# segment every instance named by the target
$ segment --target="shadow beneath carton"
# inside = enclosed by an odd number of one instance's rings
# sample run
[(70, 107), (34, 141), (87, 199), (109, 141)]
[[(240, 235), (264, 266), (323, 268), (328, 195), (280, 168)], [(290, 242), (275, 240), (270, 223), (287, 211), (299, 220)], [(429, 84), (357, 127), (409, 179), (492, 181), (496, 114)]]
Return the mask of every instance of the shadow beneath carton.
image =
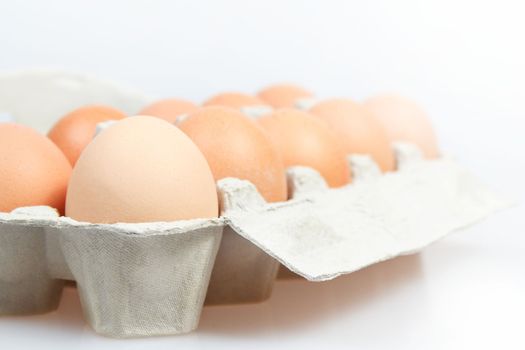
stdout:
[[(297, 331), (303, 332), (314, 328), (321, 322), (340, 316), (341, 314), (352, 315), (381, 303), (393, 293), (411, 282), (417, 282), (423, 279), (423, 260), (434, 260), (440, 257), (442, 262), (439, 266), (439, 273), (446, 273), (460, 261), (467, 260), (478, 251), (470, 244), (466, 245), (459, 242), (446, 241), (428, 248), (424, 256), (419, 254), (400, 257), (377, 264), (331, 281), (321, 282), (309, 282), (302, 279), (278, 280), (275, 284), (272, 296), (268, 301), (256, 304), (250, 304), (204, 307), (199, 326), (193, 335), (234, 336), (240, 338), (271, 332), (276, 334)], [(65, 287), (58, 310), (46, 314), (29, 316), (0, 316), (0, 324), (6, 325), (13, 332), (24, 332), (31, 327), (31, 332), (63, 334), (65, 330), (71, 337), (91, 337), (95, 335), (84, 319), (77, 291), (73, 282)]]
[(69, 333), (81, 334), (85, 332), (92, 332), (84, 319), (81, 308), (80, 302), (75, 284), (72, 282), (66, 284), (63, 290), (58, 310), (47, 313), (37, 315), (17, 316), (2, 316), (0, 320), (6, 320), (11, 325), (17, 326), (13, 328), (22, 330), (26, 327), (30, 328), (34, 331), (51, 332), (61, 333), (65, 330)]
[(351, 313), (359, 308), (365, 308), (367, 304), (379, 302), (395, 289), (412, 280), (422, 279), (422, 262), (420, 254), (400, 257), (374, 265), (364, 269), (331, 281), (321, 282), (309, 282), (303, 279), (279, 280), (275, 284), (272, 297), (268, 301), (258, 304), (204, 307), (197, 333), (233, 335), (241, 337), (248, 337), (254, 333), (275, 332), (288, 332), (298, 329), (304, 329), (314, 325), (321, 320), (336, 316), (341, 313)]

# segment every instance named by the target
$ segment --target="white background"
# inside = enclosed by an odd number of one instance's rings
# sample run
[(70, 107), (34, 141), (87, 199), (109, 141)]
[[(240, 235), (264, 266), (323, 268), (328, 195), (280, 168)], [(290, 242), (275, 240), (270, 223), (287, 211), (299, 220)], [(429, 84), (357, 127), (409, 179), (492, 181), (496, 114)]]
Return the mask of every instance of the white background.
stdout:
[[(200, 101), (213, 94), (225, 90), (252, 92), (272, 82), (289, 81), (304, 85), (320, 96), (347, 96), (359, 100), (381, 91), (396, 91), (418, 100), (428, 111), (436, 127), (443, 150), (454, 155), (490, 185), (522, 202), (525, 197), (525, 57), (523, 7), (520, 1), (256, 1), (84, 1), (0, 1), (0, 71), (30, 68), (60, 68), (92, 74), (124, 84), (156, 96), (178, 96)], [(67, 289), (59, 311), (44, 316), (0, 318), (0, 340), (2, 348), (90, 348), (107, 349), (162, 348), (308, 348), (407, 349), (524, 348), (525, 298), (525, 211), (521, 206), (495, 216), (470, 229), (439, 242), (417, 256), (396, 259), (327, 283), (278, 282), (270, 302), (256, 305), (205, 308), (199, 330), (189, 335), (118, 342), (95, 335), (84, 323), (75, 289)]]

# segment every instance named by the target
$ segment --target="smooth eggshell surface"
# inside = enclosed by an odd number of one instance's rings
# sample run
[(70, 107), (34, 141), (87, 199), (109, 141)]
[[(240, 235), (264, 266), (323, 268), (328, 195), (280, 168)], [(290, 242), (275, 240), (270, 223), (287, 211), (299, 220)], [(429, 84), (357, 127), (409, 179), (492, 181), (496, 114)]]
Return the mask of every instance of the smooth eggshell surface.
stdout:
[(341, 145), (334, 132), (324, 123), (310, 114), (302, 111), (291, 109), (281, 109), (268, 116), (259, 118), (258, 121), (265, 130), (274, 144), (281, 153), (286, 167), (299, 165), (312, 167), (320, 173), (331, 187), (339, 187), (349, 182), (350, 174), (346, 157)]
[(398, 141), (409, 142), (413, 143), (419, 146), (427, 158), (435, 158), (439, 156), (439, 151), (436, 136), (430, 120), (422, 108), (414, 102), (406, 98), (395, 95), (379, 95), (368, 99), (364, 102), (364, 106), (374, 114), (383, 125), (389, 137), (392, 142)]
[(291, 84), (276, 84), (268, 87), (260, 91), (257, 96), (266, 103), (274, 108), (295, 107), (295, 103), (300, 99), (313, 98), (313, 94), (309, 91), (298, 86)]
[(119, 120), (127, 116), (123, 113), (113, 108), (105, 106), (87, 106), (75, 110), (66, 115), (57, 122), (48, 133), (48, 137), (59, 147), (66, 156), (71, 164), (74, 166), (78, 158), (84, 149), (92, 140), (95, 134), (98, 123), (110, 120)]
[(63, 213), (67, 186), (71, 171), (71, 165), (59, 148), (45, 136), (28, 127), (16, 124), (6, 123), (0, 123), (0, 211), (8, 212), (18, 207), (29, 206), (46, 205), (55, 208)]
[(273, 202), (286, 200), (287, 194), (285, 169), (281, 156), (263, 130), (253, 121), (239, 111), (225, 107), (205, 107), (190, 115), (177, 126), (191, 138), (204, 154), (209, 163), (216, 180), (228, 177), (234, 177), (251, 181), (267, 201)]
[(76, 220), (95, 223), (113, 223), (120, 222), (133, 223), (218, 217), (218, 201), (215, 183), (209, 167), (203, 155), (190, 139), (175, 126), (161, 119), (147, 116), (137, 116), (124, 119), (103, 130), (85, 149), (74, 168), (67, 193), (66, 214)]
[(348, 154), (366, 154), (371, 156), (378, 164), (382, 171), (388, 171), (393, 170), (395, 166), (395, 162), (393, 153), (389, 139), (384, 128), (374, 115), (361, 105), (347, 99), (330, 99), (317, 104), (310, 109), (310, 112), (325, 121), (338, 136), (338, 138), (343, 146), (343, 150)]
[(139, 115), (154, 116), (165, 120), (172, 123), (176, 122), (178, 117), (185, 114), (195, 111), (198, 107), (192, 102), (180, 99), (172, 98), (168, 99), (160, 100), (149, 105), (142, 109)]
[(246, 94), (233, 92), (227, 92), (225, 93), (218, 94), (212, 97), (203, 103), (203, 106), (220, 106), (229, 107), (237, 109), (244, 107), (258, 106), (262, 106), (266, 105), (265, 102), (258, 98), (258, 97)]

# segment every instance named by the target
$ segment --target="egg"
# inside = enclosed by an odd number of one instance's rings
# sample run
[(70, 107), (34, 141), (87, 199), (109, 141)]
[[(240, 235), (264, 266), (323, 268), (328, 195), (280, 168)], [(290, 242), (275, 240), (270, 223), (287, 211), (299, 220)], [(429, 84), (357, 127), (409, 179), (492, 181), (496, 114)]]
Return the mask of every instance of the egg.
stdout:
[(273, 202), (287, 200), (287, 191), (285, 169), (281, 156), (263, 130), (253, 121), (237, 110), (225, 107), (204, 107), (191, 114), (177, 126), (190, 137), (203, 153), (211, 167), (214, 177), (217, 180), (227, 177), (234, 177), (251, 181), (267, 201)]
[(276, 84), (268, 87), (260, 91), (257, 95), (260, 99), (269, 105), (275, 108), (296, 107), (297, 102), (302, 99), (309, 99), (314, 97), (311, 92), (301, 87), (291, 84)]
[(0, 211), (8, 212), (18, 207), (44, 205), (52, 207), (63, 213), (67, 186), (71, 171), (71, 165), (58, 147), (45, 136), (28, 127), (11, 123), (0, 123)]
[(291, 109), (280, 109), (272, 114), (258, 119), (258, 123), (263, 127), (276, 147), (281, 152), (285, 166), (288, 167), (297, 165), (308, 166), (318, 171), (331, 187), (339, 187), (349, 182), (350, 173), (345, 153), (334, 132), (324, 123), (310, 114), (302, 111)]
[(426, 158), (435, 158), (439, 156), (439, 151), (436, 136), (429, 118), (421, 107), (411, 100), (401, 96), (384, 94), (376, 96), (368, 99), (364, 102), (364, 106), (375, 115), (384, 127), (391, 141), (400, 141), (409, 142), (419, 146)]
[(169, 122), (175, 123), (180, 116), (194, 111), (198, 108), (195, 104), (189, 101), (181, 99), (175, 98), (170, 98), (157, 101), (147, 106), (140, 111), (139, 115), (153, 116), (158, 117), (164, 119)]
[(109, 120), (119, 120), (126, 117), (123, 113), (113, 108), (105, 106), (86, 106), (75, 110), (66, 115), (57, 122), (48, 133), (48, 137), (59, 147), (66, 156), (70, 163), (74, 166), (78, 158), (84, 149), (91, 141), (95, 135), (97, 124)]
[(101, 132), (86, 148), (78, 160), (73, 170), (68, 188), (66, 202), (66, 214), (75, 220), (96, 223), (109, 223), (124, 222), (128, 223), (183, 220), (188, 219), (218, 217), (218, 201), (215, 183), (210, 169), (203, 155), (191, 140), (175, 126), (168, 122), (159, 118), (147, 116), (135, 116), (118, 121)]
[(221, 93), (214, 96), (204, 102), (202, 106), (223, 106), (238, 109), (245, 107), (260, 106), (264, 106), (265, 102), (258, 98), (258, 97), (246, 94), (234, 92), (224, 92), (226, 93)]
[(312, 114), (316, 115), (328, 124), (331, 129), (336, 133), (343, 147), (343, 150), (348, 154), (369, 154), (377, 163), (382, 171), (389, 171), (394, 169), (395, 165), (394, 158), (389, 139), (384, 128), (378, 120), (366, 109), (361, 105), (348, 99), (330, 99), (321, 102), (313, 106), (310, 110)]

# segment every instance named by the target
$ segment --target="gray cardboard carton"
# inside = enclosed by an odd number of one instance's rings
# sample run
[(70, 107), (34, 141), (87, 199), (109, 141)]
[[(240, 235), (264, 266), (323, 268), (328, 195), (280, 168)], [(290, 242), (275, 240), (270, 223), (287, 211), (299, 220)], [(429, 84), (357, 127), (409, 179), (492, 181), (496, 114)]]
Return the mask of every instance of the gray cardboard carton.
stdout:
[[(397, 145), (395, 149), (398, 167), (395, 172), (382, 174), (368, 156), (350, 156), (354, 182), (341, 188), (330, 190), (318, 172), (303, 166), (289, 169), (288, 180), (293, 195), (291, 201), (267, 204), (250, 182), (237, 179), (223, 179), (217, 183), (221, 206), (221, 218), (164, 223), (120, 224), (89, 224), (58, 216), (55, 210), (45, 207), (19, 208), (10, 213), (0, 213), (0, 315), (41, 313), (56, 309), (65, 280), (76, 280), (86, 320), (96, 332), (113, 337), (129, 337), (177, 334), (191, 331), (197, 327), (203, 303), (216, 304), (262, 301), (269, 297), (280, 263), (294, 273), (311, 281), (324, 281), (400, 255), (414, 253), (450, 233), (475, 223), (510, 203), (490, 191), (451, 158), (422, 160), (419, 151), (411, 145)], [(149, 101), (145, 97), (88, 77), (61, 73), (27, 72), (0, 76), (0, 109), (23, 121), (41, 120), (37, 126), (42, 130), (69, 109), (91, 103), (105, 103), (132, 113)], [(44, 104), (38, 92), (44, 90), (46, 99)]]
[[(0, 213), (0, 314), (28, 314), (50, 311), (57, 307), (64, 280), (76, 280), (86, 319), (97, 332), (114, 337), (125, 337), (176, 334), (196, 329), (205, 296), (210, 304), (261, 301), (270, 295), (280, 262), (295, 273), (311, 281), (324, 281), (399, 255), (414, 253), (451, 232), (474, 223), (509, 204), (478, 183), (475, 178), (451, 159), (421, 160), (416, 150), (406, 144), (397, 147), (399, 170), (383, 175), (368, 157), (354, 156), (350, 158), (355, 182), (341, 188), (329, 189), (323, 179), (312, 169), (301, 167), (289, 169), (289, 183), (294, 192), (291, 201), (267, 204), (250, 182), (231, 178), (220, 180), (218, 186), (223, 215), (216, 219), (200, 219), (167, 223), (117, 224), (89, 224), (58, 216), (52, 208), (42, 207), (20, 208), (8, 214)], [(226, 236), (221, 245), (223, 227)]]
[(0, 314), (32, 314), (56, 310), (65, 280), (76, 280), (83, 309), (87, 320), (96, 332), (112, 337), (125, 337), (175, 334), (191, 331), (197, 326), (211, 271), (222, 233), (223, 222), (219, 219), (180, 221), (175, 223), (129, 224), (104, 225), (80, 223), (65, 217), (58, 217), (50, 207), (29, 207), (16, 210), (10, 214), (0, 214)]

